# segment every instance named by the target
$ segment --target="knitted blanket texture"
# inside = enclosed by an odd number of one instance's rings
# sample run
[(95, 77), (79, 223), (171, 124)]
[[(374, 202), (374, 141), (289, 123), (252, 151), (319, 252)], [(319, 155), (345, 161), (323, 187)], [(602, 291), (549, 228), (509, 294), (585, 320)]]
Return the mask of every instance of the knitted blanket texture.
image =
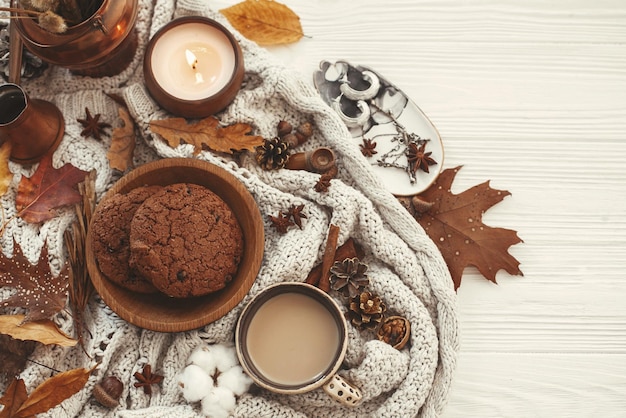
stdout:
[[(360, 332), (350, 324), (348, 351), (340, 374), (363, 390), (364, 401), (355, 408), (339, 406), (321, 388), (301, 395), (279, 395), (258, 388), (238, 398), (234, 417), (434, 417), (442, 414), (455, 368), (458, 345), (456, 298), (449, 272), (438, 249), (411, 216), (374, 176), (369, 164), (349, 139), (347, 128), (302, 75), (278, 61), (265, 50), (239, 35), (228, 23), (203, 0), (140, 0), (138, 23), (139, 45), (135, 58), (127, 69), (114, 77), (94, 78), (77, 76), (64, 69), (52, 66), (40, 77), (21, 83), (31, 97), (52, 101), (63, 111), (67, 131), (52, 160), (56, 168), (68, 162), (83, 170), (97, 169), (96, 189), (99, 199), (123, 174), (111, 169), (106, 156), (110, 142), (108, 135), (100, 141), (80, 136), (82, 127), (75, 119), (84, 117), (86, 107), (115, 126), (119, 126), (118, 105), (107, 93), (123, 96), (141, 133), (135, 152), (134, 166), (161, 158), (178, 157), (203, 159), (228, 170), (248, 188), (259, 206), (265, 229), (265, 252), (261, 269), (247, 297), (227, 315), (201, 329), (178, 333), (160, 333), (139, 328), (118, 317), (96, 294), (84, 314), (89, 333), (84, 334), (86, 354), (80, 347), (38, 346), (31, 359), (59, 371), (91, 366), (96, 358), (100, 363), (83, 390), (40, 417), (122, 417), (126, 418), (203, 417), (199, 405), (186, 403), (175, 380), (193, 350), (202, 343), (233, 343), (237, 318), (251, 297), (272, 283), (284, 281), (302, 281), (321, 260), (330, 223), (340, 226), (339, 245), (352, 237), (364, 248), (371, 290), (382, 298), (389, 313), (403, 315), (411, 321), (411, 343), (401, 351), (377, 340), (372, 332)], [(246, 71), (243, 87), (232, 104), (217, 116), (224, 124), (243, 122), (253, 126), (255, 134), (268, 138), (275, 136), (278, 122), (285, 119), (295, 126), (306, 120), (314, 124), (314, 137), (297, 148), (300, 152), (326, 145), (335, 151), (339, 172), (326, 193), (318, 193), (313, 188), (320, 175), (300, 170), (262, 170), (251, 155), (235, 160), (205, 150), (194, 156), (193, 147), (185, 144), (172, 148), (148, 128), (150, 120), (173, 117), (155, 103), (144, 87), (142, 71), (143, 52), (150, 37), (169, 20), (184, 15), (206, 15), (228, 26), (242, 46)], [(75, 220), (71, 209), (65, 209), (57, 217), (38, 226), (17, 219), (10, 222), (0, 239), (2, 251), (10, 257), (15, 242), (33, 263), (45, 245), (50, 250), (52, 271), (58, 272), (66, 258), (62, 232)], [(115, 375), (125, 384), (119, 407), (109, 410), (97, 404), (90, 395), (95, 384), (106, 376)], [(307, 216), (302, 226), (279, 235), (270, 225), (268, 216), (304, 203)], [(1, 198), (5, 219), (14, 215), (17, 184), (22, 176), (31, 176), (36, 167), (9, 163), (15, 177), (8, 193)], [(148, 364), (165, 379), (149, 396), (133, 385), (135, 373)], [(54, 373), (49, 369), (29, 362), (21, 375), (29, 392)], [(72, 318), (64, 311), (53, 318), (66, 333), (73, 334)], [(12, 289), (0, 288), (0, 300), (10, 296)], [(6, 390), (6, 383), (0, 385), (0, 394)]]

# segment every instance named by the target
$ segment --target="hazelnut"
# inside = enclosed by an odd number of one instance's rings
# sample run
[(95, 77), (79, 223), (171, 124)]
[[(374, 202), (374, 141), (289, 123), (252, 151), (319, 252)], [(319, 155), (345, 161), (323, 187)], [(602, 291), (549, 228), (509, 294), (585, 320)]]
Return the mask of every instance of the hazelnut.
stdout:
[(92, 393), (95, 399), (102, 405), (108, 408), (113, 408), (119, 405), (119, 399), (123, 391), (124, 387), (121, 381), (116, 376), (109, 376), (104, 378), (101, 382), (95, 385)]
[(289, 122), (282, 120), (278, 123), (277, 130), (278, 136), (282, 138), (291, 133), (293, 129), (292, 125)]

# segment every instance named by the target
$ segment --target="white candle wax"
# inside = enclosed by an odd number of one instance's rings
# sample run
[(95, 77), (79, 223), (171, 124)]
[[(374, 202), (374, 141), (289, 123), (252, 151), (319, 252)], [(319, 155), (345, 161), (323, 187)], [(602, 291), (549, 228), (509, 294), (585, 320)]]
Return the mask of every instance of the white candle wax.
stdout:
[[(235, 53), (232, 45), (225, 34), (213, 26), (201, 23), (190, 22), (175, 26), (163, 33), (154, 45), (151, 57), (151, 64), (154, 78), (161, 88), (174, 97), (184, 100), (195, 100), (208, 98), (220, 91), (230, 81), (235, 69)], [(190, 56), (196, 59), (189, 62)]]

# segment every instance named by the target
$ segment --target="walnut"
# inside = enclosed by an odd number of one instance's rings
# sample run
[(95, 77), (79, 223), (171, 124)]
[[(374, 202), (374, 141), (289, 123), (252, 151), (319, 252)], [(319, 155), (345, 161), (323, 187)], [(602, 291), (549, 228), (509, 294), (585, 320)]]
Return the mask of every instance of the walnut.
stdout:
[(387, 343), (399, 350), (405, 346), (409, 340), (410, 336), (410, 322), (406, 318), (399, 316), (390, 316), (383, 321), (377, 332), (378, 339)]

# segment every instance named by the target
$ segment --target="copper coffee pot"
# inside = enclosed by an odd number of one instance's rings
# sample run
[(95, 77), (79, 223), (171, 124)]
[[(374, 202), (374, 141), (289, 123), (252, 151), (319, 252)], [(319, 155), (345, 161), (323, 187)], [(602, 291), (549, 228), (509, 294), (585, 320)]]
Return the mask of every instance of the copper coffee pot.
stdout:
[(46, 153), (54, 151), (63, 137), (65, 126), (63, 116), (58, 108), (50, 102), (37, 99), (30, 99), (24, 90), (16, 84), (9, 83), (0, 86), (0, 142), (10, 141), (12, 145), (11, 152), (11, 160), (23, 164), (30, 164), (39, 161)]

